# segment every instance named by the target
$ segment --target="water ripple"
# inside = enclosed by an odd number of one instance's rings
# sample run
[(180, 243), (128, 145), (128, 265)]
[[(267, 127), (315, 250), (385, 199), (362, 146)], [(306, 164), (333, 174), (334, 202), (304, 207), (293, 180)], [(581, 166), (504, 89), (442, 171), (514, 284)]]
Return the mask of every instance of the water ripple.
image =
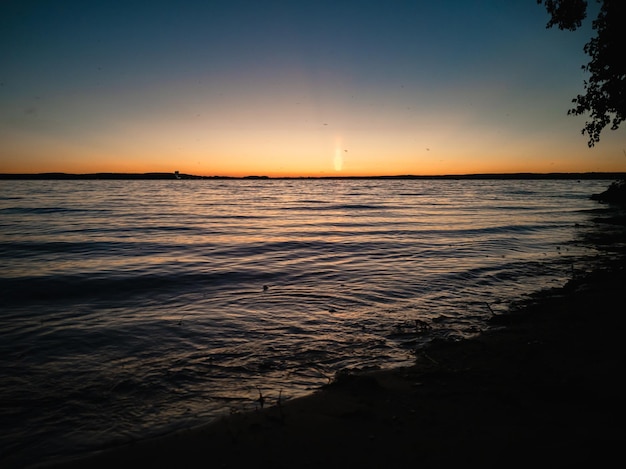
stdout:
[(587, 230), (596, 206), (587, 196), (604, 189), (605, 181), (514, 181), (338, 181), (231, 181), (106, 181), (20, 181), (2, 182), (0, 237), (0, 307), (0, 376), (0, 465), (17, 468), (54, 454), (69, 454), (186, 425), (233, 410), (254, 409), (260, 388), (268, 400), (302, 395), (327, 382), (340, 369), (390, 366), (410, 362), (419, 348), (434, 338), (457, 340), (480, 332), (492, 310), (501, 311), (509, 302), (538, 289), (565, 282), (576, 263), (596, 255), (576, 238)]

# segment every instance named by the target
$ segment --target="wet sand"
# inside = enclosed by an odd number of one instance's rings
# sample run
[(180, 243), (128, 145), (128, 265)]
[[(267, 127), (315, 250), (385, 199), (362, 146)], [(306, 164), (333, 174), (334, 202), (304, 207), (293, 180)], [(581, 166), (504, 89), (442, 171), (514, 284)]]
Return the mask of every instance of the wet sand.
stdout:
[(365, 374), (347, 374), (309, 397), (283, 402), (265, 401), (263, 410), (226, 417), (209, 425), (96, 453), (87, 458), (50, 466), (59, 468), (184, 467), (239, 468), (284, 468), (307, 467), (340, 468), (448, 467), (458, 464), (492, 467), (525, 467), (532, 465), (559, 467), (592, 465), (599, 468), (620, 457), (626, 436), (623, 419), (623, 373), (626, 365), (624, 352), (626, 271), (623, 261), (569, 283), (566, 287), (538, 294), (535, 301), (516, 312), (493, 317), (492, 329), (473, 339), (454, 343), (437, 343), (418, 356), (414, 366)]

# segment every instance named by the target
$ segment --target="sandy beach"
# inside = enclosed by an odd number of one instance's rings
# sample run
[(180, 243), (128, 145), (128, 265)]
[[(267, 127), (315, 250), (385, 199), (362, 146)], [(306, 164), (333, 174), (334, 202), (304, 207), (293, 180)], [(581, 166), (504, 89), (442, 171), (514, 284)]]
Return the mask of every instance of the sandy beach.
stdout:
[[(255, 467), (289, 468), (294, 467), (357, 468), (398, 467), (450, 467), (457, 464), (506, 467), (591, 465), (599, 468), (619, 457), (626, 434), (623, 423), (622, 373), (626, 362), (622, 336), (626, 322), (622, 309), (626, 272), (623, 261), (614, 261), (597, 271), (578, 276), (562, 288), (541, 292), (530, 302), (510, 313), (494, 316), (490, 329), (473, 339), (451, 343), (435, 343), (425, 352), (419, 353), (414, 366), (364, 374), (346, 374), (308, 397), (282, 402), (266, 400), (257, 412), (234, 414), (205, 426), (105, 450), (79, 460), (49, 463), (45, 467), (65, 468), (156, 467), (201, 467), (232, 468)], [(625, 242), (622, 236), (608, 243)]]

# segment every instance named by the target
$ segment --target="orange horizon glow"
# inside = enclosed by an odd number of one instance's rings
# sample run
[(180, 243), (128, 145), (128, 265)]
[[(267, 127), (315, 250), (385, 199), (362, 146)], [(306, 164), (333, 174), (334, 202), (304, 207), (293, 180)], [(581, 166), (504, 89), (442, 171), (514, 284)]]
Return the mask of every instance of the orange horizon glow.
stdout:
[(267, 145), (267, 150), (254, 149), (255, 141), (248, 145), (234, 145), (231, 151), (225, 148), (205, 153), (201, 148), (183, 149), (175, 146), (156, 145), (135, 143), (132, 151), (126, 152), (111, 148), (100, 149), (63, 144), (57, 152), (48, 151), (55, 146), (49, 142), (41, 142), (49, 150), (30, 148), (11, 148), (3, 153), (13, 156), (0, 158), (0, 173), (16, 173), (27, 174), (57, 172), (78, 174), (99, 173), (129, 173), (174, 172), (203, 176), (243, 177), (248, 176), (286, 177), (373, 176), (422, 175), (459, 175), (466, 174), (626, 172), (626, 156), (619, 138), (607, 139), (593, 148), (587, 148), (583, 137), (573, 139), (566, 145), (554, 142), (534, 143), (495, 141), (483, 150), (480, 145), (453, 145), (442, 139), (427, 145), (418, 145), (396, 138), (397, 148), (385, 144), (385, 139), (366, 139), (333, 137), (321, 142), (317, 139), (303, 151), (298, 152), (299, 142), (291, 141)]
[[(335, 112), (332, 119), (314, 119), (316, 113), (310, 110), (291, 121), (284, 116), (293, 116), (294, 104), (274, 105), (269, 100), (256, 112), (263, 117), (250, 116), (245, 108), (226, 107), (212, 111), (208, 116), (186, 119), (169, 115), (135, 116), (64, 129), (54, 133), (39, 130), (45, 123), (32, 116), (34, 129), (24, 129), (0, 140), (0, 173), (34, 173), (59, 172), (83, 174), (105, 172), (121, 173), (178, 172), (192, 175), (243, 177), (253, 175), (273, 177), (372, 176), (510, 173), (533, 173), (626, 172), (626, 129), (605, 132), (596, 147), (588, 149), (586, 137), (579, 132), (584, 120), (559, 115), (544, 117), (545, 122), (535, 122), (531, 116), (506, 117), (496, 126), (497, 119), (454, 107), (408, 112), (399, 101), (394, 108), (380, 112), (375, 109), (347, 108)], [(229, 116), (223, 123), (217, 116)]]
[(363, 177), (392, 176), (435, 176), (483, 174), (512, 174), (525, 173), (538, 174), (561, 173), (626, 173), (625, 167), (598, 165), (592, 168), (587, 165), (574, 166), (570, 165), (565, 169), (551, 165), (540, 165), (533, 167), (522, 165), (516, 165), (497, 167), (488, 167), (478, 166), (465, 169), (442, 167), (438, 170), (406, 171), (381, 170), (377, 171), (354, 171), (350, 172), (329, 170), (325, 171), (266, 171), (261, 169), (245, 171), (203, 171), (181, 165), (158, 165), (154, 166), (130, 165), (111, 166), (107, 165), (101, 165), (86, 166), (81, 165), (77, 167), (69, 167), (43, 166), (36, 169), (29, 168), (5, 169), (0, 166), (0, 174), (31, 174), (54, 173), (80, 174), (115, 173), (137, 174), (154, 173), (178, 173), (204, 177), (221, 177), (244, 178), (250, 176), (260, 176), (272, 178)]

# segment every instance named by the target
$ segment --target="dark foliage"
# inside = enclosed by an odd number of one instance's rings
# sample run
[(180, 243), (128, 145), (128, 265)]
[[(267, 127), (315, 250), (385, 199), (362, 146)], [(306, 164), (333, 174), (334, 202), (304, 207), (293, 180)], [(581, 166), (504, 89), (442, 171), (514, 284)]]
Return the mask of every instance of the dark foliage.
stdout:
[(573, 31), (582, 25), (582, 21), (586, 18), (587, 1), (583, 0), (537, 0), (538, 4), (544, 3), (547, 10), (551, 17), (547, 25), (548, 29), (556, 24), (561, 30), (565, 29)]
[[(588, 145), (592, 147), (599, 142), (602, 130), (608, 125), (615, 131), (626, 118), (626, 62), (625, 58), (626, 42), (626, 0), (596, 0), (601, 4), (599, 13), (592, 26), (596, 34), (584, 47), (584, 51), (590, 58), (590, 62), (582, 67), (589, 75), (589, 79), (584, 82), (585, 93), (573, 99), (575, 107), (569, 110), (567, 114), (576, 115), (588, 114), (590, 118), (585, 124), (582, 133), (588, 136)], [(574, 30), (580, 27), (586, 16), (588, 4), (583, 0), (537, 0), (538, 4), (544, 4), (551, 18), (546, 27), (557, 26), (561, 29)]]

